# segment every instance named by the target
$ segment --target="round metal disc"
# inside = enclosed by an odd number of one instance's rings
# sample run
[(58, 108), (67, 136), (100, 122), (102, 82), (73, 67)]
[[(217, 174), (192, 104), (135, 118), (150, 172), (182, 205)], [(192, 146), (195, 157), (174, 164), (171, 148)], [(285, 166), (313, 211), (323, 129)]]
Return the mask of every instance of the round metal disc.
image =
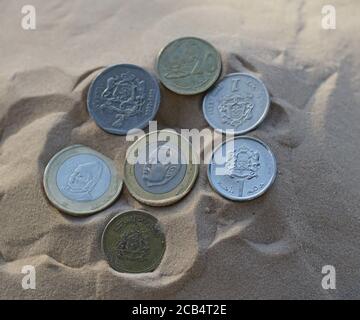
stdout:
[(176, 202), (185, 196), (191, 189), (195, 181), (198, 174), (198, 159), (193, 151), (189, 141), (174, 131), (163, 130), (150, 133), (137, 140), (128, 150), (124, 170), (124, 181), (130, 193), (139, 201), (146, 204), (154, 206), (160, 206), (169, 205)]
[(55, 155), (49, 162), (45, 169), (43, 181), (45, 191), (48, 198), (52, 204), (62, 211), (74, 215), (88, 215), (100, 211), (110, 205), (117, 197), (121, 191), (122, 187), (122, 181), (116, 170), (112, 161), (103, 155), (87, 147), (80, 145), (73, 145), (62, 150)]
[(142, 68), (135, 65), (127, 64), (122, 64), (109, 67), (99, 74), (92, 83), (89, 89), (88, 96), (87, 105), (89, 113), (96, 123), (104, 130), (113, 134), (126, 135), (129, 130), (134, 129), (141, 129), (147, 126), (150, 121), (154, 118), (158, 110), (160, 102), (160, 93), (159, 86), (156, 80), (152, 75)]
[(160, 263), (164, 254), (166, 246), (165, 236), (158, 220), (153, 216), (143, 211), (131, 210), (119, 214), (112, 219), (106, 226), (102, 236), (102, 248), (108, 262), (111, 267), (118, 272), (135, 273), (142, 273), (154, 271)]
[(189, 95), (197, 94), (205, 91), (213, 85), (220, 75), (221, 69), (221, 59), (220, 55), (212, 45), (206, 41), (195, 37), (184, 37), (171, 42), (160, 51), (157, 62), (157, 70), (161, 83), (170, 90), (178, 94)]
[(268, 92), (262, 81), (252, 75), (244, 73), (234, 73), (226, 76), (207, 93), (203, 100), (203, 113), (208, 123), (216, 130), (224, 133), (228, 130), (232, 130), (235, 135), (239, 135), (252, 130), (260, 124), (265, 118), (269, 109), (270, 104), (270, 100)]
[(271, 185), (275, 179), (276, 173), (276, 161), (274, 155), (266, 144), (257, 139), (245, 136), (241, 136), (228, 140), (216, 148), (212, 155), (208, 168), (208, 178), (213, 188), (221, 195), (226, 198), (237, 201), (251, 200), (263, 194)]

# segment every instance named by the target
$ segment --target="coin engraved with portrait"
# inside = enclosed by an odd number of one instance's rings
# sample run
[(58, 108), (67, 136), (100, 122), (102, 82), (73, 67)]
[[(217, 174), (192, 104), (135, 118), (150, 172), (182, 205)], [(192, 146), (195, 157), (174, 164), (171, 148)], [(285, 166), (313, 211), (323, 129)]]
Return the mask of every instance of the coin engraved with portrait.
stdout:
[[(138, 161), (135, 166), (135, 177), (140, 186), (146, 191), (154, 193), (165, 193), (172, 190), (183, 180), (186, 170), (186, 165), (181, 164), (181, 153), (178, 147), (170, 145), (169, 143), (155, 143), (149, 145), (147, 159), (146, 163), (142, 164)], [(146, 153), (146, 148), (141, 151)], [(145, 158), (140, 155), (139, 159)]]
[(66, 213), (77, 216), (87, 215), (95, 213), (109, 206), (117, 197), (121, 191), (122, 187), (122, 180), (117, 172), (114, 164), (110, 159), (98, 152), (88, 147), (81, 145), (73, 145), (61, 150), (53, 156), (45, 168), (43, 180), (44, 188), (46, 194), (50, 202), (57, 208)]
[(80, 154), (72, 157), (63, 162), (61, 166), (59, 167), (57, 175), (57, 184), (63, 195), (71, 200), (78, 201), (93, 201), (100, 197), (106, 192), (109, 187), (111, 178), (109, 170), (104, 162), (100, 159), (93, 155), (85, 154)]
[(124, 181), (131, 195), (141, 202), (153, 206), (163, 206), (172, 204), (178, 201), (189, 193), (195, 182), (198, 174), (198, 159), (197, 154), (193, 152), (191, 144), (186, 138), (172, 130), (163, 130), (159, 131), (154, 131), (141, 137), (130, 146), (127, 152), (124, 168)]

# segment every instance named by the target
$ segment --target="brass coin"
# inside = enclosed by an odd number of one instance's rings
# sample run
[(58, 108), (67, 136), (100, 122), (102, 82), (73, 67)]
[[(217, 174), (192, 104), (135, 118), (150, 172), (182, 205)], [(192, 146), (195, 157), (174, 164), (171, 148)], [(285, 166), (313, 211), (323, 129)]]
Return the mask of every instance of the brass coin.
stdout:
[(205, 91), (213, 85), (218, 78), (221, 72), (221, 59), (220, 55), (212, 45), (206, 41), (195, 37), (185, 37), (173, 41), (163, 48), (159, 54), (157, 62), (157, 70), (161, 83), (170, 90), (178, 94), (189, 95), (197, 94)]
[(193, 151), (189, 141), (174, 131), (165, 130), (150, 133), (138, 139), (128, 150), (124, 170), (124, 181), (130, 193), (139, 201), (148, 205), (155, 206), (162, 206), (169, 205), (178, 201), (186, 195), (191, 189), (198, 175), (198, 157)]
[(117, 197), (121, 191), (122, 187), (122, 181), (112, 161), (103, 155), (83, 145), (73, 145), (62, 150), (55, 155), (49, 162), (45, 169), (43, 181), (45, 191), (48, 198), (53, 205), (62, 211), (75, 216), (89, 215), (102, 210), (111, 204)]
[(102, 248), (108, 262), (111, 267), (118, 272), (135, 273), (140, 273), (151, 272), (157, 268), (161, 261), (166, 248), (165, 236), (158, 220), (153, 216), (143, 211), (131, 210), (116, 215), (107, 225), (104, 230), (102, 237)]

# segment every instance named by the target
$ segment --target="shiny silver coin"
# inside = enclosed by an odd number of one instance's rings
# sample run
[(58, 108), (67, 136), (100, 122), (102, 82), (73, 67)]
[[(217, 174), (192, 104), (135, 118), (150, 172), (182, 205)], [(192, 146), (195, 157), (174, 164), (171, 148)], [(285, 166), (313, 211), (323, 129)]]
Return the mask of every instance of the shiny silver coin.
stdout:
[(242, 73), (234, 73), (226, 76), (210, 91), (206, 95), (203, 100), (203, 112), (208, 124), (218, 131), (224, 133), (228, 130), (233, 130), (234, 135), (239, 135), (254, 129), (263, 121), (267, 114), (270, 104), (270, 100), (268, 92), (263, 82), (250, 74)]
[(74, 215), (88, 215), (99, 211), (110, 205), (118, 196), (122, 188), (122, 181), (112, 161), (101, 154), (87, 147), (80, 145), (73, 145), (62, 150), (55, 155), (49, 162), (45, 170), (43, 182), (45, 191), (48, 198), (52, 204), (62, 211)]
[(228, 140), (216, 148), (212, 155), (208, 168), (208, 178), (213, 188), (221, 195), (226, 198), (237, 201), (251, 200), (260, 196), (269, 188), (275, 179), (276, 173), (276, 161), (273, 154), (267, 145), (260, 140), (245, 136), (241, 136)]
[(89, 113), (96, 123), (104, 130), (113, 134), (126, 135), (129, 130), (134, 129), (141, 129), (147, 126), (149, 121), (154, 118), (158, 110), (160, 102), (160, 91), (158, 83), (152, 75), (142, 68), (135, 65), (127, 64), (121, 64), (112, 66), (106, 69), (98, 75), (89, 88), (87, 104)]

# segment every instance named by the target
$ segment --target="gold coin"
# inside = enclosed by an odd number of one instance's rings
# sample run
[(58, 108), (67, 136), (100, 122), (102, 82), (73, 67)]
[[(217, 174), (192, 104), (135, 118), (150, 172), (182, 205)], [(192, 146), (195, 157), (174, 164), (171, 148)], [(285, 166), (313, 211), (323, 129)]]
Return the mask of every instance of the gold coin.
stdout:
[(124, 181), (131, 195), (139, 201), (148, 205), (155, 206), (162, 206), (169, 205), (178, 201), (182, 198), (190, 191), (196, 180), (198, 173), (198, 158), (193, 150), (189, 141), (174, 131), (166, 130), (163, 130), (150, 133), (138, 139), (127, 151), (126, 160), (124, 170)]
[(134, 273), (140, 273), (151, 272), (155, 270), (161, 262), (163, 256), (166, 248), (166, 239), (160, 223), (155, 217), (144, 211), (134, 210), (130, 210), (118, 214), (108, 223), (103, 232), (102, 241), (101, 241), (103, 252), (110, 266), (115, 270), (119, 272)]
[(195, 37), (184, 37), (171, 42), (160, 51), (157, 62), (157, 70), (161, 83), (170, 90), (178, 94), (189, 95), (197, 94), (205, 91), (213, 85), (218, 78), (221, 72), (221, 59), (220, 55), (212, 45), (206, 41)]
[(62, 211), (72, 215), (89, 215), (102, 210), (111, 204), (117, 197), (121, 191), (122, 187), (122, 181), (112, 161), (103, 155), (83, 145), (73, 145), (62, 150), (56, 154), (49, 162), (45, 169), (43, 181), (45, 191), (48, 198), (53, 205)]

